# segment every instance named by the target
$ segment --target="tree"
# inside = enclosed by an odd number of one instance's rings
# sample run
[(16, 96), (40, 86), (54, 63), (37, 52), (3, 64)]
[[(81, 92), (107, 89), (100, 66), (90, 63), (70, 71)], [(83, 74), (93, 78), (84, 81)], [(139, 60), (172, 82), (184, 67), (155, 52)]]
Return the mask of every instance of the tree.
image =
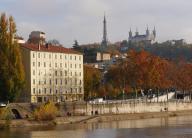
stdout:
[(74, 40), (73, 49), (74, 47), (74, 49), (79, 47), (78, 41), (76, 40)]
[(158, 95), (158, 91), (161, 89), (167, 89), (171, 87), (172, 85), (172, 80), (169, 74), (170, 72), (171, 65), (169, 61), (153, 55), (143, 50), (139, 52), (133, 51), (135, 50), (130, 50), (127, 55), (127, 58), (119, 64), (115, 66), (112, 66), (109, 70), (106, 76), (108, 82), (110, 82), (110, 83), (121, 91), (123, 90), (126, 92), (134, 91), (137, 98), (137, 92), (141, 90), (145, 90), (145, 92), (147, 92), (151, 89), (157, 92), (157, 97)]
[(175, 83), (177, 87), (178, 90), (182, 91), (185, 96), (185, 92), (191, 93), (190, 94), (191, 96), (192, 82), (192, 74), (191, 76), (192, 70), (192, 65), (191, 63), (181, 62), (177, 65), (176, 71), (177, 70), (175, 74)]
[(60, 42), (58, 41), (60, 40), (54, 39), (50, 40), (49, 39), (48, 43), (55, 46), (61, 46)]
[(90, 66), (84, 65), (84, 93), (85, 91), (84, 95), (85, 99), (91, 98), (95, 95), (98, 95), (93, 92), (97, 92), (97, 88), (98, 89), (101, 82), (101, 77), (102, 79), (101, 72), (99, 70)]
[(2, 13), (0, 19), (0, 66), (0, 100), (3, 101), (14, 101), (19, 95), (24, 85), (24, 78), (25, 74), (24, 73), (24, 69), (22, 64), (22, 60), (20, 51), (19, 46), (15, 40), (14, 42), (14, 37), (16, 33), (16, 25), (12, 16), (11, 15), (8, 19), (5, 14), (6, 13)]

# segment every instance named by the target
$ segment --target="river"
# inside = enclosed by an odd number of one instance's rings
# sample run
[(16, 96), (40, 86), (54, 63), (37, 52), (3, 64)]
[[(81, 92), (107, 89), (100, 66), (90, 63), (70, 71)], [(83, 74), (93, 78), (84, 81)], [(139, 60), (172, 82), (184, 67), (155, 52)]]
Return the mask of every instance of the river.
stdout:
[(143, 119), (135, 120), (117, 121), (101, 123), (76, 124), (72, 124), (60, 126), (41, 127), (25, 128), (12, 128), (8, 130), (1, 130), (0, 133), (0, 138), (192, 138), (192, 116), (182, 116), (178, 117), (161, 118)]

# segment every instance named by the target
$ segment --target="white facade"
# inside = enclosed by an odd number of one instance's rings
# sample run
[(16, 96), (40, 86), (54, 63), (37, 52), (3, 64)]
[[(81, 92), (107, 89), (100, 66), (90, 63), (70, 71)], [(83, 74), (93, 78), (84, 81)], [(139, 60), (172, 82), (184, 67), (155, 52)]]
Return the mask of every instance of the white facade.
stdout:
[(31, 95), (31, 102), (45, 102), (49, 100), (56, 102), (64, 101), (83, 100), (84, 91), (83, 84), (83, 55), (79, 54), (69, 53), (64, 53), (44, 51), (35, 51), (23, 48), (26, 49), (22, 52), (28, 51), (29, 53), (29, 60), (27, 57), (23, 57), (26, 64), (27, 66), (27, 62), (29, 62), (29, 70), (31, 71), (26, 71), (27, 76), (31, 77), (27, 79), (29, 84), (30, 89), (29, 91)]

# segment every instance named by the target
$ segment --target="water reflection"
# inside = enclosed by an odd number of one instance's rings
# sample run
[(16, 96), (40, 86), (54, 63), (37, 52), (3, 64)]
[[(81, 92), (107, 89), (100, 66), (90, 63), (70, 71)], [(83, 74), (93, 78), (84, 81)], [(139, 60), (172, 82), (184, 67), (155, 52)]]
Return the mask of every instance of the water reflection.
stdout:
[(44, 127), (24, 128), (12, 129), (8, 130), (0, 131), (0, 138), (125, 138), (129, 137), (132, 138), (173, 138), (192, 138), (192, 117), (190, 116), (186, 116), (184, 117), (161, 118), (159, 118), (138, 120), (118, 121), (109, 122), (101, 123), (76, 124), (72, 124), (68, 125), (52, 127)]

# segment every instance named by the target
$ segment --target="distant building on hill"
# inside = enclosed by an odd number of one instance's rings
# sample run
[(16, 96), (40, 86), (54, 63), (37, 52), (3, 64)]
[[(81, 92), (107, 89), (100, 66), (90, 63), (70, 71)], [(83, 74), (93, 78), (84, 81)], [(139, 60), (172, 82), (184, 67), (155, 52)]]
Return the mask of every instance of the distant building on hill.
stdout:
[(46, 41), (46, 36), (44, 32), (40, 31), (32, 31), (30, 35), (29, 36), (28, 43), (35, 44), (45, 45), (46, 43), (45, 39)]
[(95, 51), (95, 52), (90, 53), (92, 54), (89, 53), (85, 53), (84, 56), (84, 63), (91, 63), (100, 62), (107, 61), (111, 59), (111, 54), (109, 53), (103, 52), (99, 52)]
[(15, 41), (19, 44), (24, 44), (25, 42), (25, 41), (22, 37), (16, 36), (14, 37), (14, 41)]
[(155, 42), (156, 36), (156, 31), (155, 27), (154, 30), (150, 33), (149, 29), (148, 28), (147, 26), (146, 33), (147, 34), (140, 35), (137, 29), (134, 36), (131, 29), (130, 29), (128, 41), (132, 43), (136, 43), (141, 42), (151, 43)]

